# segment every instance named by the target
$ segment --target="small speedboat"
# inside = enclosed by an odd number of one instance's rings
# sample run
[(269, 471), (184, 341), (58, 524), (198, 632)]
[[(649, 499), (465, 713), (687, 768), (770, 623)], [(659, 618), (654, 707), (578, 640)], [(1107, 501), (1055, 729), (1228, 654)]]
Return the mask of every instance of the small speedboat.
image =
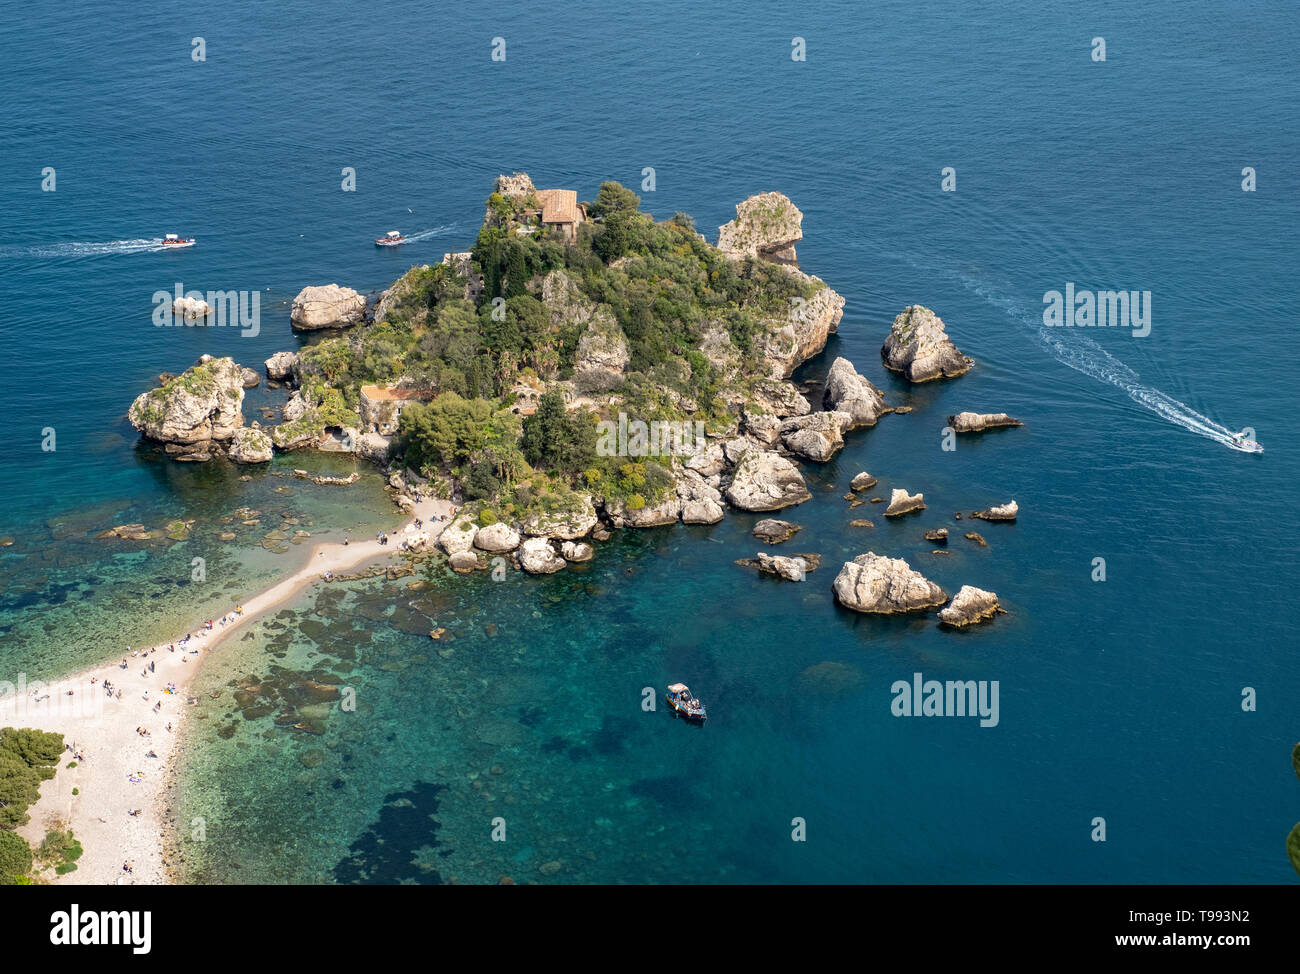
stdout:
[(1264, 452), (1263, 448), (1252, 438), (1248, 438), (1244, 433), (1233, 434), (1229, 445), (1233, 448), (1243, 452), (1256, 453), (1260, 453)]
[(706, 710), (703, 704), (692, 695), (688, 687), (680, 682), (667, 687), (666, 700), (674, 715), (687, 720), (703, 724), (707, 718)]
[(384, 236), (375, 240), (376, 245), (382, 247), (392, 247), (401, 245), (407, 242), (405, 237), (398, 230), (391, 230)]
[(162, 247), (180, 248), (191, 247), (196, 243), (195, 238), (180, 237), (176, 234), (166, 234), (162, 241)]

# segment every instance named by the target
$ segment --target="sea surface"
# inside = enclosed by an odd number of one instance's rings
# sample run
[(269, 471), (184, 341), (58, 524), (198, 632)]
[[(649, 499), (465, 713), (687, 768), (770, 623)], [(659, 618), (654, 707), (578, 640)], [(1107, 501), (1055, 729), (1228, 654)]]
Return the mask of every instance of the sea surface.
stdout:
[[(548, 578), (422, 578), (313, 587), (211, 656), (172, 802), (176, 857), (193, 882), (1212, 883), (1294, 882), (1283, 843), (1300, 810), (1289, 751), (1300, 735), (1300, 655), (1289, 615), (1300, 581), (1288, 515), (1298, 475), (1293, 358), (1300, 109), (1296, 100), (1300, 10), (1292, 3), (883, 3), (425, 4), (289, 0), (275, 5), (63, 4), (55, 13), (9, 4), (0, 15), (0, 371), (5, 396), (0, 491), (0, 679), (58, 675), (194, 625), (296, 568), (313, 540), (366, 535), (396, 520), (377, 471), (338, 457), (281, 457), (267, 470), (173, 463), (142, 447), (123, 416), (134, 396), (208, 352), (252, 366), (303, 341), (289, 331), (288, 304), (303, 285), (336, 282), (369, 293), (473, 240), (495, 174), (519, 170), (592, 200), (602, 179), (619, 179), (660, 219), (684, 210), (710, 238), (747, 195), (779, 189), (804, 211), (799, 261), (848, 299), (838, 336), (795, 377), (816, 383), (842, 354), (909, 413), (855, 434), (830, 464), (804, 466), (815, 499), (786, 513), (805, 527), (786, 547), (824, 557), (805, 584), (777, 583), (733, 564), (760, 548), (739, 511), (715, 527), (619, 532), (588, 565)], [(965, 583), (996, 591), (1009, 613), (971, 632), (940, 631), (933, 617), (875, 620), (836, 608), (829, 587), (841, 561), (869, 550), (904, 558), (951, 592)], [(878, 351), (894, 316), (911, 302), (934, 308), (975, 367), (960, 380), (911, 388), (881, 368)], [(1151, 291), (1151, 331), (1044, 328), (1043, 294), (1066, 286)], [(891, 685), (923, 678), (999, 681), (999, 721), (893, 716)], [(154, 327), (153, 294), (184, 288), (259, 291), (260, 329)], [(925, 496), (928, 510), (895, 523), (841, 498), (859, 470)], [(701, 731), (642, 708), (643, 692), (681, 679), (707, 702), (711, 720)], [(946, 416), (962, 410), (1011, 412), (1027, 425), (942, 446)], [(248, 688), (299, 708), (305, 730), (234, 708)], [(162, 527), (194, 521), (146, 544), (95, 538), (117, 523)], [(972, 525), (953, 516), (1015, 498), (1017, 523)], [(316, 487), (290, 472), (366, 473), (352, 488)], [(315, 682), (347, 686), (354, 709), (314, 698)], [(1247, 426), (1268, 452), (1247, 456), (1224, 441)], [(162, 253), (155, 242), (166, 231), (198, 237), (195, 249)], [(245, 400), (250, 420), (286, 394), (260, 387)], [(393, 227), (420, 238), (390, 252), (370, 240)], [(950, 527), (948, 555), (934, 555), (923, 530)]]

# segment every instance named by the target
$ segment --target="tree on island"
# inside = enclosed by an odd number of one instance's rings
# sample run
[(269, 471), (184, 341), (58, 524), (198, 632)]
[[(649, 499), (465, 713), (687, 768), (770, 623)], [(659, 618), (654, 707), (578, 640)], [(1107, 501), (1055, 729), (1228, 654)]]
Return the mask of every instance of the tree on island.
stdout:
[(31, 848), (22, 837), (11, 831), (0, 829), (0, 886), (22, 884), (33, 866), (33, 853)]
[(587, 413), (568, 414), (565, 408), (563, 394), (560, 389), (549, 389), (541, 396), (536, 412), (524, 420), (520, 446), (526, 461), (533, 466), (540, 466), (563, 473), (574, 474), (590, 466), (596, 455), (596, 427)]

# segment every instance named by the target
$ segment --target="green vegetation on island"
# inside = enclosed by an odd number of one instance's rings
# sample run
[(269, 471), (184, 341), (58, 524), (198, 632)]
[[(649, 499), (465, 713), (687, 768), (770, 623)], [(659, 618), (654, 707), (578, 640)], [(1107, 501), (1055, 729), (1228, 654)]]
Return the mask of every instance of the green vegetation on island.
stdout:
[(672, 487), (673, 479), (656, 458), (599, 456), (597, 424), (622, 412), (646, 422), (702, 422), (708, 429), (734, 426), (738, 403), (750, 400), (754, 384), (771, 375), (759, 338), (788, 316), (796, 299), (808, 300), (825, 285), (816, 279), (760, 259), (725, 254), (705, 241), (684, 214), (659, 223), (640, 210), (640, 198), (616, 182), (605, 182), (577, 225), (562, 229), (537, 221), (537, 193), (491, 194), (481, 229), (469, 257), (412, 269), (380, 300), (373, 323), (325, 339), (301, 352), (297, 371), (304, 410), (275, 431), (277, 446), (328, 427), (361, 428), (360, 389), (364, 384), (396, 384), (430, 391), (436, 397), (403, 408), (395, 447), (408, 468), (441, 482), (458, 481), (466, 498), (515, 517), (565, 506), (575, 490), (643, 508)]

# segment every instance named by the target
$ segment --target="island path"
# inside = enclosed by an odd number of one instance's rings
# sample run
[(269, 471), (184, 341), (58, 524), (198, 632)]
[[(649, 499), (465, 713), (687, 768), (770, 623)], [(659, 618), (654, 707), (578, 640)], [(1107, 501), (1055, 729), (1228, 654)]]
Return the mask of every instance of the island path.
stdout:
[[(40, 799), (29, 810), (30, 822), (17, 831), (36, 846), (56, 821), (71, 829), (85, 850), (74, 871), (57, 878), (50, 869), (43, 877), (60, 884), (163, 884), (171, 881), (172, 871), (163, 861), (163, 827), (166, 785), (175, 772), (173, 764), (182, 734), (187, 731), (188, 689), (205, 655), (243, 625), (285, 602), (326, 572), (343, 573), (381, 556), (398, 555), (402, 538), (427, 532), (430, 546), (450, 521), (454, 505), (440, 498), (417, 501), (410, 520), (382, 546), (378, 540), (322, 544), (313, 549), (306, 564), (294, 574), (242, 602), (242, 612), (230, 611), (207, 630), (205, 622), (174, 642), (135, 650), (112, 660), (42, 687), (32, 683), (0, 699), (0, 725), (34, 728), (62, 733), (67, 746), (55, 778), (42, 783)], [(106, 679), (114, 691), (111, 696), (103, 690)], [(414, 528), (415, 518), (424, 521), (423, 529)], [(177, 826), (188, 834), (190, 825), (180, 822)]]

